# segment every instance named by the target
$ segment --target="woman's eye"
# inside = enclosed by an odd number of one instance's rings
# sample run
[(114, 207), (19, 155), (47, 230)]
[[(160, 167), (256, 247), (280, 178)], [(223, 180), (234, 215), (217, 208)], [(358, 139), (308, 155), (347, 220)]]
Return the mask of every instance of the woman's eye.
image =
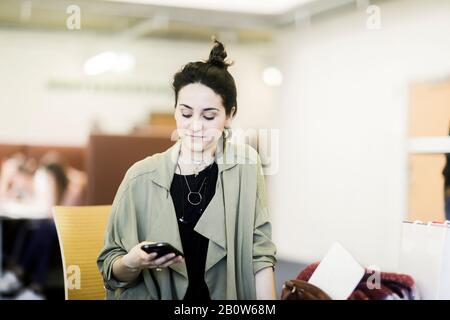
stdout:
[(186, 118), (189, 118), (193, 115), (189, 114), (182, 114), (182, 116)]
[(213, 120), (215, 118), (215, 114), (206, 114), (202, 116), (207, 120)]

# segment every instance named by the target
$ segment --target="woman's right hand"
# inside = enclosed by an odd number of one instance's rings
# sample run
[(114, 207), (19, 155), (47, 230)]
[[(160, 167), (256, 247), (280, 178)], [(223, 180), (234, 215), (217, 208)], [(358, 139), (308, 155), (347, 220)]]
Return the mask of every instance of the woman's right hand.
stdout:
[(175, 263), (183, 262), (183, 256), (177, 256), (176, 258), (174, 253), (171, 253), (158, 258), (156, 259), (157, 253), (147, 253), (140, 248), (145, 244), (150, 244), (155, 242), (144, 241), (133, 247), (127, 254), (122, 257), (122, 263), (127, 267), (131, 269), (139, 269), (139, 270), (147, 268), (164, 268), (169, 266)]

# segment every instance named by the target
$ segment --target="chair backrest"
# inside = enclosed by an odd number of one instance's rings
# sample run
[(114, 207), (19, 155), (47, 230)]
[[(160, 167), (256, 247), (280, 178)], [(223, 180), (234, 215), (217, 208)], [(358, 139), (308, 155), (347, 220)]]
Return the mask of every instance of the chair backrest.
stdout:
[(71, 207), (54, 206), (53, 210), (61, 251), (64, 276), (65, 296), (66, 300), (94, 300), (105, 299), (106, 292), (104, 286), (102, 277), (97, 267), (96, 260), (103, 246), (104, 237), (106, 226), (111, 208), (110, 204), (102, 206), (93, 206)]

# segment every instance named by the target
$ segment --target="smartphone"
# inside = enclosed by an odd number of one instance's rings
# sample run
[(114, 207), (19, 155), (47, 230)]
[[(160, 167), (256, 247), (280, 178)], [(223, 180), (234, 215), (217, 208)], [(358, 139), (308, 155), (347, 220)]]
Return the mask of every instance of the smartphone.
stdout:
[(175, 253), (176, 256), (180, 256), (184, 257), (183, 253), (175, 248), (171, 244), (163, 242), (159, 242), (157, 243), (147, 244), (141, 245), (141, 249), (147, 253), (151, 253), (155, 252), (158, 254), (157, 257), (158, 258), (171, 253)]

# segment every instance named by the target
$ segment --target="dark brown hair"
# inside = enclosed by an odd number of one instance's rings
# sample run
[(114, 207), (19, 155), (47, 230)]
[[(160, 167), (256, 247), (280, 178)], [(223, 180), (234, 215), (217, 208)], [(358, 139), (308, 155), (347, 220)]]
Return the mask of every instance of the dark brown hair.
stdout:
[(56, 205), (62, 204), (63, 198), (69, 184), (69, 180), (67, 174), (67, 167), (68, 167), (66, 162), (58, 153), (54, 152), (50, 152), (43, 156), (40, 162), (41, 167), (43, 168), (53, 176), (55, 180), (57, 189), (57, 201)]
[(204, 61), (191, 62), (187, 64), (178, 72), (174, 75), (174, 79), (172, 85), (175, 95), (175, 108), (177, 104), (179, 91), (186, 85), (196, 83), (200, 83), (210, 88), (221, 97), (224, 108), (227, 116), (231, 115), (232, 108), (235, 107), (234, 115), (236, 114), (237, 108), (237, 92), (234, 79), (227, 69), (234, 63), (230, 62), (226, 62), (225, 59), (227, 56), (224, 46), (221, 42), (214, 40), (214, 45), (210, 53), (208, 60)]

